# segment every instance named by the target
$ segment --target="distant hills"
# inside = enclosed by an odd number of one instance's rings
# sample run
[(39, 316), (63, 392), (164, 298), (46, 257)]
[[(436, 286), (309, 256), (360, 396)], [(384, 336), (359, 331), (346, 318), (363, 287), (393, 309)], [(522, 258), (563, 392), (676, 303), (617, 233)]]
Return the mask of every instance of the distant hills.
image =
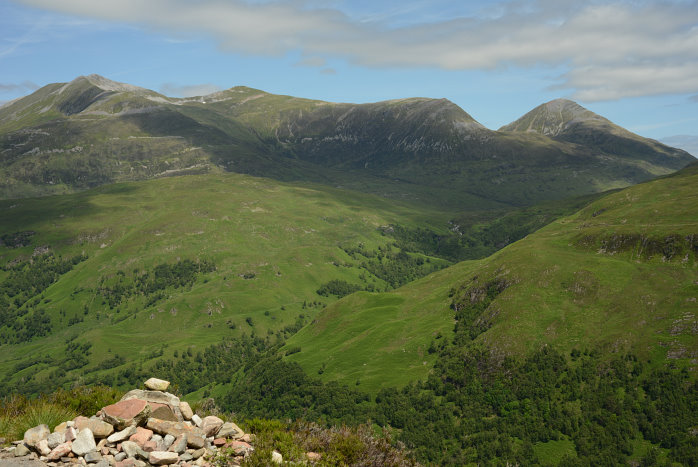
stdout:
[(338, 104), (270, 94), (243, 86), (197, 98), (174, 98), (91, 74), (66, 83), (52, 84), (0, 108), (0, 197), (13, 198), (71, 192), (118, 181), (139, 180), (182, 174), (230, 171), (287, 180), (311, 181), (452, 210), (511, 208), (623, 187), (676, 171), (694, 159), (687, 153), (631, 133), (570, 101), (558, 100), (544, 104), (496, 132), (485, 128), (460, 107), (445, 99), (410, 98), (367, 104)]

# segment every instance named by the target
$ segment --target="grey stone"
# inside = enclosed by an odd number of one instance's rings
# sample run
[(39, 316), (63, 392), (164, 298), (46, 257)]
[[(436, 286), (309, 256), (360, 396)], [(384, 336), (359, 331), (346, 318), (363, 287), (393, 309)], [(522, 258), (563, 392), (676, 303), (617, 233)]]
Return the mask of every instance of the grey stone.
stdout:
[(102, 457), (100, 453), (96, 451), (87, 452), (84, 456), (85, 461), (88, 463), (96, 463), (102, 460)]
[(83, 456), (89, 452), (96, 450), (96, 443), (92, 432), (89, 428), (85, 428), (80, 431), (75, 439), (72, 443), (72, 451), (78, 456)]
[(203, 456), (207, 451), (206, 449), (202, 447), (202, 448), (196, 450), (191, 453), (191, 455), (193, 459), (197, 459)]
[(168, 450), (171, 445), (172, 445), (176, 438), (172, 435), (171, 434), (167, 434), (163, 439), (163, 445), (165, 450)]
[(187, 445), (187, 439), (186, 434), (182, 434), (175, 440), (169, 448), (168, 450), (172, 452), (175, 452), (181, 454), (185, 452)]
[(149, 454), (148, 461), (153, 465), (167, 465), (175, 463), (179, 461), (179, 457), (177, 453), (170, 452), (164, 451), (154, 451)]
[(104, 459), (102, 459), (95, 464), (95, 467), (110, 467), (110, 464), (108, 460)]
[(42, 424), (35, 427), (29, 429), (25, 432), (23, 440), (26, 445), (33, 448), (37, 448), (38, 444), (42, 440), (46, 440), (51, 433), (49, 428), (46, 424)]
[(16, 446), (14, 452), (14, 456), (17, 457), (22, 457), (28, 455), (30, 452), (29, 448), (24, 444), (23, 443)]
[(184, 453), (180, 455), (180, 461), (187, 462), (193, 460), (193, 456), (189, 453)]
[(127, 458), (127, 454), (124, 452), (120, 452), (114, 455), (114, 460), (118, 462), (123, 460)]
[(243, 430), (234, 423), (230, 422), (225, 422), (221, 427), (218, 432), (217, 437), (221, 438), (225, 438), (240, 439), (244, 434)]
[(130, 441), (124, 441), (121, 445), (122, 451), (128, 456), (126, 457), (147, 459), (148, 457), (147, 453), (140, 448), (136, 442)]
[(48, 436), (47, 440), (49, 448), (52, 449), (65, 442), (65, 436), (64, 432), (54, 432)]

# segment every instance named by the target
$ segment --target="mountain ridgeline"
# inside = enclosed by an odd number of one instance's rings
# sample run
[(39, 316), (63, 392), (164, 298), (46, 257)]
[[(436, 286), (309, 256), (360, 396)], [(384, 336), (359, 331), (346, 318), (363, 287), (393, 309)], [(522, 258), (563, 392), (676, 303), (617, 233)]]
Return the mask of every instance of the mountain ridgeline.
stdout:
[(276, 95), (242, 86), (197, 98), (172, 98), (141, 88), (92, 75), (66, 83), (52, 84), (0, 108), (0, 197), (11, 198), (71, 192), (118, 181), (140, 180), (172, 175), (229, 171), (279, 179), (317, 182), (447, 209), (503, 209), (572, 197), (627, 186), (678, 170), (694, 159), (688, 153), (630, 133), (572, 102), (559, 99), (543, 105), (497, 132), (487, 129), (456, 105), (445, 99), (408, 98), (369, 104), (340, 104)]

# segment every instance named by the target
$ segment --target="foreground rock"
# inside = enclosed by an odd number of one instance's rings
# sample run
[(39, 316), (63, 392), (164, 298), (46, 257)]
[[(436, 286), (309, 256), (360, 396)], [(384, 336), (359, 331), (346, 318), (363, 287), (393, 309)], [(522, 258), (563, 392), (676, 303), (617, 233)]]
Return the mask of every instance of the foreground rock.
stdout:
[[(174, 395), (163, 391), (169, 386), (169, 382), (152, 378), (145, 383), (148, 390), (135, 389), (129, 392), (117, 403), (104, 407), (93, 417), (81, 417), (59, 424), (52, 433), (48, 425), (40, 425), (26, 431), (22, 441), (15, 442), (13, 446), (0, 451), (0, 467), (15, 465), (33, 465), (50, 467), (88, 465), (96, 467), (145, 467), (152, 465), (211, 466), (210, 461), (220, 447), (231, 450), (237, 457), (232, 461), (239, 463), (254, 450), (252, 443), (253, 436), (247, 435), (235, 424), (214, 416), (207, 416), (202, 419), (192, 411), (190, 406)], [(269, 461), (275, 463), (282, 462), (279, 454)], [(6, 463), (9, 458), (14, 463)]]

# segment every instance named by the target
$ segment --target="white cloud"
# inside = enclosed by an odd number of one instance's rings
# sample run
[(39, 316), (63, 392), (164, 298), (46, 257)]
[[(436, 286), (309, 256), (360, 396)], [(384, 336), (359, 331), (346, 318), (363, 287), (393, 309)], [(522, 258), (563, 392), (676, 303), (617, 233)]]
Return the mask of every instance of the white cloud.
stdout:
[(97, 2), (93, 0), (21, 0), (28, 5), (88, 17), (139, 24), (171, 33), (204, 33), (215, 38), (223, 50), (249, 54), (279, 55), (300, 51), (308, 62), (339, 57), (360, 65), (374, 67), (438, 67), (446, 69), (488, 69), (537, 66), (569, 67), (559, 86), (572, 92), (574, 97), (585, 101), (608, 100), (644, 95), (676, 93), (696, 94), (698, 87), (698, 0), (613, 0), (584, 2), (565, 0), (518, 0), (501, 4), (487, 14), (391, 28), (376, 16), (367, 21), (352, 18), (335, 9), (321, 8), (302, 1), (273, 1), (250, 3), (240, 0), (104, 0)]
[(0, 83), (0, 92), (31, 92), (39, 89), (39, 85), (30, 81), (25, 81), (21, 83)]
[(165, 83), (160, 86), (160, 92), (166, 96), (179, 97), (187, 97), (202, 96), (214, 93), (222, 90), (220, 87), (213, 84), (180, 85), (173, 83)]

